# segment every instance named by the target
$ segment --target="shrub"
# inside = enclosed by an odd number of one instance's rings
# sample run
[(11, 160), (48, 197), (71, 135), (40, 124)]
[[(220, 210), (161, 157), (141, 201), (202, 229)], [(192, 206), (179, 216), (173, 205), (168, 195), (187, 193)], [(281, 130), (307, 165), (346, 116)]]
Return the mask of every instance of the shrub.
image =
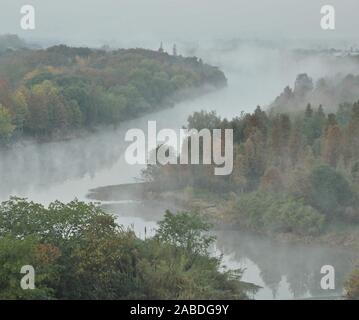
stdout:
[(302, 200), (284, 194), (256, 192), (248, 194), (241, 195), (239, 199), (232, 210), (232, 214), (239, 223), (253, 230), (268, 232), (291, 232), (302, 235), (311, 235), (318, 234), (322, 229), (324, 222), (324, 216), (310, 206), (305, 204)]

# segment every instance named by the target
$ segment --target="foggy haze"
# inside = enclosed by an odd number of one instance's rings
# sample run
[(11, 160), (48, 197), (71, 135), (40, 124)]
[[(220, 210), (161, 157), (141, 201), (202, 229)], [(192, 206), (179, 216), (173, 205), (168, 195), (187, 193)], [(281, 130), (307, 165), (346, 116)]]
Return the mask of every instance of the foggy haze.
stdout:
[[(49, 43), (63, 41), (75, 45), (96, 45), (107, 43), (116, 46), (157, 46), (160, 40), (167, 41), (188, 41), (201, 42), (214, 39), (255, 38), (274, 40), (288, 40), (295, 44), (306, 39), (313, 46), (321, 43), (346, 45), (359, 42), (357, 31), (359, 27), (357, 16), (359, 5), (358, 0), (333, 0), (329, 2), (324, 0), (274, 0), (270, 1), (248, 0), (133, 0), (79, 0), (75, 1), (65, 0), (60, 1), (30, 0), (25, 2), (21, 0), (2, 0), (0, 26), (2, 33), (16, 33), (25, 38)], [(20, 7), (25, 4), (33, 4), (36, 11), (36, 31), (25, 31), (20, 28)], [(320, 7), (327, 4), (333, 5), (336, 10), (336, 31), (323, 31), (320, 27)]]
[[(178, 130), (187, 124), (187, 119), (193, 112), (203, 110), (215, 110), (220, 117), (229, 119), (240, 116), (241, 112), (252, 112), (258, 104), (264, 109), (271, 104), (287, 85), (293, 87), (297, 74), (306, 73), (316, 82), (319, 78), (359, 73), (359, 64), (347, 59), (338, 60), (334, 64), (329, 55), (316, 53), (299, 56), (291, 49), (304, 48), (342, 48), (359, 47), (359, 4), (358, 0), (206, 0), (64, 0), (60, 1), (36, 0), (1, 0), (0, 33), (18, 34), (25, 41), (47, 46), (63, 43), (74, 46), (142, 47), (157, 50), (162, 40), (165, 51), (171, 52), (173, 44), (177, 44), (179, 54), (185, 56), (197, 56), (207, 63), (219, 67), (228, 79), (228, 87), (193, 99), (183, 101), (170, 108), (154, 112), (138, 118), (120, 123), (117, 127), (98, 128), (72, 140), (38, 143), (30, 139), (20, 141), (4, 151), (0, 150), (0, 202), (12, 195), (26, 198), (45, 204), (57, 200), (68, 202), (76, 197), (81, 200), (90, 201), (86, 196), (92, 188), (138, 182), (143, 165), (130, 166), (124, 159), (124, 152), (128, 145), (123, 139), (128, 128), (140, 128), (146, 133), (148, 121), (157, 121), (157, 130), (168, 128)], [(218, 232), (217, 249), (225, 255), (225, 263), (234, 268), (247, 267), (243, 280), (264, 286), (263, 292), (258, 298), (276, 298), (310, 297), (323, 293), (316, 286), (310, 287), (312, 277), (319, 277), (311, 270), (317, 270), (322, 264), (334, 264), (343, 279), (352, 265), (347, 261), (352, 254), (328, 250), (319, 255), (320, 247), (280, 246), (265, 239), (226, 232)], [(134, 229), (140, 236), (145, 227), (154, 227), (166, 208), (151, 207), (128, 199), (129, 203), (120, 203), (112, 207), (123, 225), (134, 225)], [(34, 5), (36, 12), (36, 30), (26, 32), (20, 28), (20, 7), (25, 4)], [(320, 26), (320, 7), (328, 3), (336, 8), (336, 31), (323, 31)], [(300, 278), (303, 268), (308, 279)], [(338, 287), (335, 294), (339, 294), (343, 287)]]

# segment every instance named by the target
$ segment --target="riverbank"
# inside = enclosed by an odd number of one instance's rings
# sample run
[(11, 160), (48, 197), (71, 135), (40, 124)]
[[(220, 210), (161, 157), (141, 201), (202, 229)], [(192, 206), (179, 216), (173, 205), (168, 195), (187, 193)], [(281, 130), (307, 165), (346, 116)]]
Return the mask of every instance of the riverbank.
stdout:
[(104, 124), (81, 128), (72, 128), (65, 131), (57, 131), (47, 135), (36, 136), (22, 135), (18, 133), (13, 135), (10, 140), (5, 142), (0, 140), (0, 150), (5, 152), (14, 146), (62, 142), (86, 138), (90, 135), (95, 135), (106, 130), (116, 129), (119, 128), (129, 121), (133, 121), (152, 114), (168, 109), (174, 108), (176, 105), (185, 103), (195, 99), (217, 91), (222, 90), (227, 87), (227, 81), (216, 87), (210, 84), (206, 84), (198, 88), (190, 88), (184, 89), (176, 93), (169, 98), (164, 103), (158, 104), (157, 108), (147, 111), (138, 112), (135, 116), (126, 119), (112, 124)]
[(91, 200), (108, 202), (109, 201), (121, 201), (125, 200), (144, 201), (156, 201), (160, 203), (165, 203), (169, 206), (198, 213), (208, 219), (213, 225), (215, 230), (226, 230), (237, 231), (241, 230), (253, 232), (279, 242), (291, 244), (302, 244), (306, 245), (315, 244), (325, 245), (331, 247), (340, 247), (354, 250), (359, 253), (359, 227), (355, 226), (329, 226), (324, 230), (322, 234), (315, 236), (303, 236), (289, 232), (283, 233), (259, 232), (255, 230), (242, 229), (240, 225), (234, 223), (226, 212), (226, 208), (231, 197), (231, 194), (220, 195), (200, 190), (195, 192), (189, 188), (182, 190), (159, 192), (154, 192), (148, 191), (150, 188), (150, 183), (137, 183), (133, 184), (115, 185), (92, 189), (87, 196)]
[[(213, 222), (216, 229), (223, 229), (240, 230), (242, 227), (234, 222), (229, 214), (227, 214), (227, 207), (231, 197), (230, 194), (220, 196), (209, 192), (193, 192), (193, 190), (186, 190), (178, 191), (174, 192), (166, 192), (157, 194), (156, 197), (167, 200), (172, 199), (173, 202), (184, 207), (189, 210), (197, 212), (202, 215), (207, 217)], [(328, 245), (332, 247), (343, 247), (355, 250), (359, 253), (359, 226), (352, 226), (344, 225), (338, 226), (328, 225), (321, 234), (314, 236), (312, 235), (304, 236), (289, 232), (282, 232), (274, 233), (269, 231), (259, 232), (256, 230), (248, 230), (263, 236), (266, 236), (279, 241), (288, 243), (319, 244)]]

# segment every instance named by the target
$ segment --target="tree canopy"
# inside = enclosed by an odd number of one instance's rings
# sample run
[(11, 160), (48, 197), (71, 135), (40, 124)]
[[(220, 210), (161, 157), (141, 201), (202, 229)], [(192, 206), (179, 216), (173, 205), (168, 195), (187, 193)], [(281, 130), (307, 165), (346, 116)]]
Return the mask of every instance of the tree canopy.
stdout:
[(199, 91), (205, 87), (219, 88), (226, 85), (226, 79), (223, 73), (217, 68), (204, 63), (195, 57), (172, 56), (166, 53), (142, 49), (122, 49), (109, 51), (86, 48), (77, 48), (59, 45), (45, 49), (18, 49), (14, 51), (0, 53), (0, 138), (18, 138), (25, 135), (43, 139), (47, 138), (68, 135), (78, 128), (91, 128), (98, 125), (115, 124), (161, 108), (170, 106), (187, 96), (194, 94), (195, 90)]
[[(116, 223), (115, 217), (106, 213), (95, 204), (88, 204), (75, 200), (67, 204), (56, 201), (46, 206), (18, 198), (12, 198), (0, 205), (0, 299), (247, 299), (257, 290), (256, 286), (241, 282), (241, 271), (220, 271), (221, 262), (220, 258), (209, 255), (208, 246), (214, 239), (207, 235), (209, 225), (192, 213), (175, 213), (167, 212), (154, 237), (143, 240), (137, 237), (132, 230), (124, 228)], [(23, 276), (20, 272), (23, 265), (32, 265), (35, 270), (35, 290), (23, 290), (20, 286), (20, 281)], [(179, 232), (184, 226), (184, 233)]]

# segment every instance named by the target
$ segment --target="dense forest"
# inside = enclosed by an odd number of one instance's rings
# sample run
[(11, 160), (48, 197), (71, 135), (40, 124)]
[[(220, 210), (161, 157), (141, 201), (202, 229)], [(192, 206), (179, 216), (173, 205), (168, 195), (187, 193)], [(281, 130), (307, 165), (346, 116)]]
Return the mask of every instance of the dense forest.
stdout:
[(359, 163), (358, 143), (359, 113), (359, 103), (341, 105), (336, 114), (326, 114), (321, 106), (315, 109), (309, 104), (305, 111), (291, 118), (288, 114), (275, 114), (269, 115), (259, 107), (251, 114), (245, 114), (230, 121), (220, 118), (214, 113), (197, 112), (189, 118), (188, 127), (200, 130), (204, 128), (230, 128), (234, 130), (235, 153), (234, 158), (234, 169), (231, 175), (221, 177), (213, 174), (213, 166), (180, 165), (150, 166), (144, 172), (145, 177), (151, 181), (153, 189), (164, 190), (189, 187), (206, 190), (217, 193), (227, 193), (231, 195), (230, 203), (235, 206), (230, 210), (234, 221), (260, 231), (289, 232), (314, 235), (322, 232), (325, 225), (332, 221), (353, 224), (359, 223), (359, 209), (358, 205), (359, 185), (358, 173)]
[[(210, 255), (209, 248), (214, 239), (208, 233), (210, 225), (197, 215), (185, 212), (174, 214), (168, 211), (159, 223), (159, 227), (154, 237), (142, 240), (136, 237), (132, 230), (124, 228), (116, 223), (115, 217), (106, 213), (97, 206), (76, 201), (66, 204), (58, 202), (51, 203), (47, 209), (42, 205), (17, 198), (12, 198), (0, 205), (0, 290), (0, 299), (249, 299), (259, 287), (240, 281), (242, 271), (222, 270), (221, 259)], [(36, 286), (34, 290), (22, 290), (19, 284), (23, 276), (20, 271), (23, 265), (31, 265), (35, 268)]]
[(174, 52), (173, 56), (160, 50), (156, 51), (141, 49), (121, 49), (112, 51), (86, 48), (74, 48), (60, 45), (44, 49), (35, 49), (22, 48), (16, 39), (5, 39), (16, 43), (0, 53), (0, 140), (4, 143), (23, 136), (28, 136), (45, 139), (70, 135), (75, 129), (88, 128), (103, 124), (115, 124), (164, 107), (170, 106), (175, 102), (194, 94), (196, 90), (207, 88), (218, 88), (226, 85), (226, 78), (218, 68), (210, 66), (195, 57), (183, 57)]

